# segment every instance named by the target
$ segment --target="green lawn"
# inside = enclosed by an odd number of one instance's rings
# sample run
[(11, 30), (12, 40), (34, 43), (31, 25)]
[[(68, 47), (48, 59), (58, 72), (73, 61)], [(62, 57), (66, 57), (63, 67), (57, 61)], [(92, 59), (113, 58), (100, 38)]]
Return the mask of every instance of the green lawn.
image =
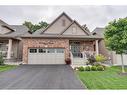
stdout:
[(3, 65), (1, 66), (0, 64), (0, 72), (12, 69), (16, 67), (16, 65)]
[[(122, 74), (122, 76), (118, 74), (121, 70), (121, 68), (119, 67), (106, 67), (108, 68), (104, 71), (86, 71), (82, 72), (76, 71), (76, 73), (82, 82), (86, 85), (88, 89), (127, 89), (127, 74), (125, 77), (125, 75), (123, 76)], [(127, 68), (126, 66), (126, 70), (127, 72)]]

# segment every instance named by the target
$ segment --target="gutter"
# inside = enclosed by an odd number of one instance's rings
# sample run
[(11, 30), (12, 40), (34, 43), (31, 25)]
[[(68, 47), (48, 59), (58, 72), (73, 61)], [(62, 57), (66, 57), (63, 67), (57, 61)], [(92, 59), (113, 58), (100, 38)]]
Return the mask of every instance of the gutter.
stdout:
[(66, 36), (56, 35), (41, 35), (35, 36), (32, 35), (28, 36), (21, 36), (21, 38), (64, 38), (75, 39), (73, 38), (80, 39), (104, 39), (101, 37), (99, 37), (95, 36), (97, 37), (93, 36), (80, 36), (82, 35), (74, 36), (70, 36), (64, 35)]

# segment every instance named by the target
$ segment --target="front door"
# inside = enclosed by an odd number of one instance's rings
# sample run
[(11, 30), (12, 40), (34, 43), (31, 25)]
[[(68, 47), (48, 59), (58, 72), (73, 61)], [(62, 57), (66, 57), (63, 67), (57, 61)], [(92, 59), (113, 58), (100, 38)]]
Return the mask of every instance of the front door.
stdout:
[(71, 44), (71, 51), (74, 57), (80, 57), (81, 53), (80, 52), (80, 43), (78, 42), (74, 42), (72, 43)]

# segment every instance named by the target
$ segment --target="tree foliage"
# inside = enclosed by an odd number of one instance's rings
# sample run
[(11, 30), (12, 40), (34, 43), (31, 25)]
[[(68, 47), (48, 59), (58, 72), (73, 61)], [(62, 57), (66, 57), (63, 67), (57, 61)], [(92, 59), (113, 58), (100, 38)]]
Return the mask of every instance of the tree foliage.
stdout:
[(121, 59), (122, 65), (121, 63), (122, 69), (122, 73), (123, 73), (125, 72), (124, 67), (123, 57), (123, 53), (127, 53), (127, 18), (121, 18), (117, 20), (115, 20), (113, 21), (108, 24), (108, 27), (107, 25), (104, 33), (106, 46), (109, 48), (107, 49), (109, 49), (116, 52), (116, 54), (120, 54), (121, 55)]
[(115, 20), (111, 22), (106, 26), (104, 34), (105, 38), (105, 42), (108, 49), (114, 51), (118, 54), (121, 54), (126, 52), (127, 48), (127, 18), (121, 18), (117, 20)]
[(26, 21), (22, 24), (26, 26), (27, 26), (30, 32), (32, 32), (32, 33), (41, 28), (45, 28), (49, 25), (47, 24), (49, 23), (42, 21), (37, 24), (33, 24), (33, 23), (29, 21)]

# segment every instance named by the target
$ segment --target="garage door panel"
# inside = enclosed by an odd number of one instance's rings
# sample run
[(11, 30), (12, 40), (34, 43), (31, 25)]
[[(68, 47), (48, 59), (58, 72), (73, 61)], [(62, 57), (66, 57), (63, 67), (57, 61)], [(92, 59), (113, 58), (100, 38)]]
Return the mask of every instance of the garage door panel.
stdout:
[(64, 63), (64, 54), (62, 53), (57, 53), (55, 58), (56, 62), (57, 63), (55, 64)]
[(41, 48), (37, 48), (35, 49), (29, 49), (29, 51), (28, 55), (29, 53), (28, 58), (28, 64), (65, 64), (64, 59), (64, 49), (49, 48), (45, 49)]

